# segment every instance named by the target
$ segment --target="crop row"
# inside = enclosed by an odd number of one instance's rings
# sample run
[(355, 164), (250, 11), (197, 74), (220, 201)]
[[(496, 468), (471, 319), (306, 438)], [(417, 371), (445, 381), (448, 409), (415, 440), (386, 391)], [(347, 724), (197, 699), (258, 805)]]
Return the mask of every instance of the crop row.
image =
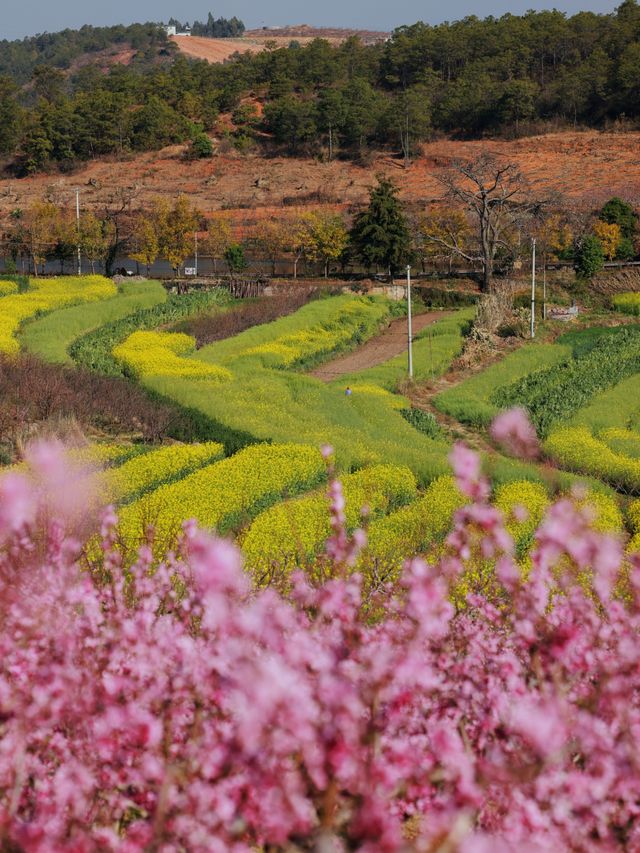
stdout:
[(252, 328), (231, 339), (220, 341), (206, 347), (185, 362), (231, 369), (232, 380), (221, 383), (181, 376), (178, 382), (172, 376), (150, 375), (141, 378), (145, 386), (185, 407), (198, 410), (221, 429), (245, 435), (249, 441), (301, 442), (316, 447), (328, 442), (335, 448), (339, 469), (346, 472), (374, 464), (408, 465), (424, 484), (447, 470), (447, 443), (430, 439), (411, 426), (399, 412), (409, 405), (405, 399), (373, 384), (359, 387), (350, 398), (346, 398), (342, 388), (328, 385), (298, 371), (302, 364), (314, 363), (330, 351), (349, 346), (374, 333), (393, 308), (388, 302), (345, 295), (313, 301), (294, 314), (265, 325)]
[(614, 335), (602, 336), (584, 356), (566, 361), (544, 370), (534, 372), (507, 387), (502, 387), (494, 393), (492, 400), (498, 407), (503, 408), (520, 405), (526, 408), (540, 436), (547, 436), (553, 423), (567, 418), (590, 401), (593, 396), (640, 371), (640, 330), (627, 328)]
[(153, 330), (160, 326), (174, 323), (185, 318), (228, 303), (230, 298), (227, 290), (220, 288), (208, 291), (169, 296), (166, 301), (153, 307), (139, 310), (126, 316), (103, 325), (77, 339), (69, 348), (69, 353), (76, 363), (104, 374), (120, 376), (125, 373), (123, 366), (112, 356), (113, 349), (123, 342), (132, 333), (145, 330)]
[(211, 442), (200, 444), (170, 445), (138, 455), (117, 467), (113, 467), (103, 471), (98, 478), (96, 486), (101, 500), (105, 503), (123, 504), (165, 484), (182, 478), (194, 471), (218, 460), (225, 454), (222, 444)]
[(435, 397), (434, 404), (440, 411), (462, 422), (477, 427), (486, 427), (500, 410), (493, 398), (498, 389), (532, 373), (566, 360), (571, 353), (571, 347), (557, 344), (526, 344), (508, 355), (502, 360), (449, 389), (442, 392)]
[[(286, 578), (295, 568), (307, 568), (317, 564), (317, 557), (330, 534), (329, 499), (326, 492), (313, 494), (273, 506), (259, 515), (241, 540), (248, 567), (260, 585)], [(416, 498), (416, 480), (409, 469), (385, 465), (376, 465), (343, 477), (342, 484), (344, 494), (347, 529), (351, 531), (362, 522), (361, 511), (366, 507), (367, 520), (373, 520)]]
[(0, 279), (0, 297), (18, 293), (19, 288), (17, 283), (13, 281)]
[(586, 427), (572, 427), (560, 428), (552, 432), (545, 443), (545, 449), (549, 456), (569, 470), (594, 476), (627, 493), (640, 495), (640, 459), (633, 458), (615, 450), (606, 441), (612, 441), (598, 438)]
[(613, 307), (617, 310), (621, 312), (635, 316), (640, 316), (640, 292), (629, 292), (615, 295), (612, 300)]
[(0, 352), (15, 354), (20, 348), (16, 335), (22, 323), (38, 314), (53, 311), (60, 308), (79, 303), (87, 303), (107, 299), (117, 294), (117, 288), (112, 282), (99, 276), (89, 276), (81, 278), (52, 279), (32, 283), (29, 291), (6, 296), (2, 300), (2, 311), (0, 315)]
[(137, 311), (147, 309), (166, 301), (167, 294), (161, 283), (153, 281), (131, 282), (127, 281), (122, 284), (117, 295), (99, 303), (69, 307), (27, 323), (21, 334), (21, 340), (26, 349), (47, 361), (55, 363), (72, 363), (68, 350), (75, 340), (94, 329), (122, 318)]
[(205, 467), (177, 482), (164, 485), (123, 508), (119, 526), (122, 543), (127, 550), (133, 548), (146, 539), (149, 526), (153, 528), (154, 550), (163, 551), (174, 545), (184, 518), (195, 518), (202, 526), (212, 528), (223, 534), (240, 527), (276, 501), (311, 489), (318, 485), (326, 475), (326, 467), (320, 452), (314, 448), (301, 445), (289, 444), (285, 445), (253, 445), (228, 458)]
[(332, 296), (308, 304), (295, 313), (261, 326), (257, 326), (231, 338), (211, 344), (198, 351), (198, 359), (210, 363), (228, 365), (239, 360), (253, 368), (302, 370), (311, 368), (328, 357), (356, 346), (374, 335), (388, 316), (402, 309), (385, 299), (374, 297)]
[(137, 378), (156, 375), (185, 378), (208, 379), (214, 381), (231, 380), (231, 373), (225, 368), (186, 358), (195, 351), (195, 339), (186, 334), (150, 331), (133, 332), (123, 343), (113, 349), (113, 357), (126, 368), (126, 372)]

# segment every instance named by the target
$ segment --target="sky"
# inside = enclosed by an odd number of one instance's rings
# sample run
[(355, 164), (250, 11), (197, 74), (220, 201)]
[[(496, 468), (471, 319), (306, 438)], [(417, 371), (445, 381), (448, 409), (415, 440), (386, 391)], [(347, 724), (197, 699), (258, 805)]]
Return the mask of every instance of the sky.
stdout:
[(485, 0), (450, 0), (446, 3), (429, 0), (395, 0), (388, 2), (365, 0), (325, 0), (321, 3), (296, 0), (193, 0), (73, 0), (6, 0), (5, 10), (0, 16), (0, 38), (14, 39), (43, 32), (55, 32), (65, 28), (77, 28), (84, 24), (99, 26), (131, 22), (166, 21), (173, 15), (182, 21), (205, 20), (210, 9), (218, 17), (239, 16), (249, 28), (303, 23), (318, 26), (351, 27), (376, 30), (388, 30), (420, 20), (433, 24), (474, 14), (483, 17), (490, 14), (498, 16), (507, 12), (519, 14), (529, 9), (557, 8), (568, 13), (584, 10), (610, 12), (618, 3), (611, 0)]

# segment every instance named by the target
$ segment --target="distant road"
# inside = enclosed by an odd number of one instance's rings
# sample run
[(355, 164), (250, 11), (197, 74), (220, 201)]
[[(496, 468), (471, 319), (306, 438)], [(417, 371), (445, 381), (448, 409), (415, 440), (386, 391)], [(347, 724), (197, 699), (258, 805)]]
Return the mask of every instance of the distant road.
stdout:
[[(401, 318), (391, 322), (383, 332), (371, 339), (355, 350), (322, 365), (309, 374), (325, 382), (333, 381), (343, 375), (358, 372), (382, 363), (404, 352), (407, 348), (407, 318)], [(428, 326), (445, 317), (450, 315), (454, 312), (434, 311), (413, 316), (412, 331), (414, 336)]]

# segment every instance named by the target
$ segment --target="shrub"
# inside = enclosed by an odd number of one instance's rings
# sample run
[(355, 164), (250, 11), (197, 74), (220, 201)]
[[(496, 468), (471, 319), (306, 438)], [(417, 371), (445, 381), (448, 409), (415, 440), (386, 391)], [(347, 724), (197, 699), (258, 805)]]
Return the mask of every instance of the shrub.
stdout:
[(575, 267), (578, 277), (585, 279), (590, 279), (604, 268), (605, 257), (603, 248), (599, 239), (593, 235), (587, 235), (577, 249), (575, 259)]
[(431, 438), (440, 438), (442, 434), (439, 426), (433, 414), (416, 408), (410, 408), (406, 409), (401, 409), (400, 413), (405, 419), (409, 423), (416, 429)]
[(212, 157), (213, 153), (213, 145), (210, 138), (204, 133), (198, 133), (193, 139), (189, 147), (188, 156), (189, 159), (204, 159)]
[[(627, 601), (612, 598), (613, 582), (625, 569), (620, 542), (592, 531), (588, 515), (565, 499), (552, 507), (536, 533), (536, 556), (528, 582), (522, 582), (514, 562), (512, 542), (497, 513), (486, 502), (487, 485), (476, 479), (477, 459), (454, 457), (459, 490), (476, 497), (457, 512), (446, 558), (432, 566), (415, 559), (406, 566), (398, 596), (386, 588), (374, 623), (363, 601), (360, 579), (341, 576), (354, 550), (340, 526), (339, 489), (333, 489), (335, 577), (317, 587), (298, 579), (292, 597), (251, 589), (234, 547), (187, 526), (180, 549), (152, 572), (147, 551), (122, 564), (114, 548), (113, 515), (102, 516), (102, 555), (88, 573), (75, 561), (81, 544), (72, 513), (84, 496), (47, 447), (34, 455), (43, 475), (38, 484), (17, 475), (0, 480), (0, 619), (2, 623), (0, 779), (15, 803), (4, 818), (5, 846), (12, 849), (188, 850), (311, 849), (405, 850), (409, 853), (441, 849), (445, 838), (451, 850), (628, 850), (637, 848), (640, 789), (632, 724), (638, 714), (640, 693), (637, 571), (630, 574)], [(481, 551), (493, 568), (499, 605), (475, 593), (457, 613), (447, 599), (465, 565)], [(575, 577), (590, 574), (592, 589), (583, 592)]]

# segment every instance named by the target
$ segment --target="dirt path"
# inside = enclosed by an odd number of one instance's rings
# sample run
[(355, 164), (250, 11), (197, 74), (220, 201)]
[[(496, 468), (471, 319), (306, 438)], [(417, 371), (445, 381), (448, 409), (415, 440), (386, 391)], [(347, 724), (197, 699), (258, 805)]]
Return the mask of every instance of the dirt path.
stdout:
[[(363, 370), (380, 364), (406, 351), (407, 345), (407, 318), (401, 318), (391, 322), (384, 331), (353, 351), (330, 361), (320, 366), (309, 375), (326, 382), (333, 381), (343, 375)], [(434, 311), (417, 315), (413, 317), (412, 329), (414, 337), (427, 326), (453, 313), (444, 311)]]

